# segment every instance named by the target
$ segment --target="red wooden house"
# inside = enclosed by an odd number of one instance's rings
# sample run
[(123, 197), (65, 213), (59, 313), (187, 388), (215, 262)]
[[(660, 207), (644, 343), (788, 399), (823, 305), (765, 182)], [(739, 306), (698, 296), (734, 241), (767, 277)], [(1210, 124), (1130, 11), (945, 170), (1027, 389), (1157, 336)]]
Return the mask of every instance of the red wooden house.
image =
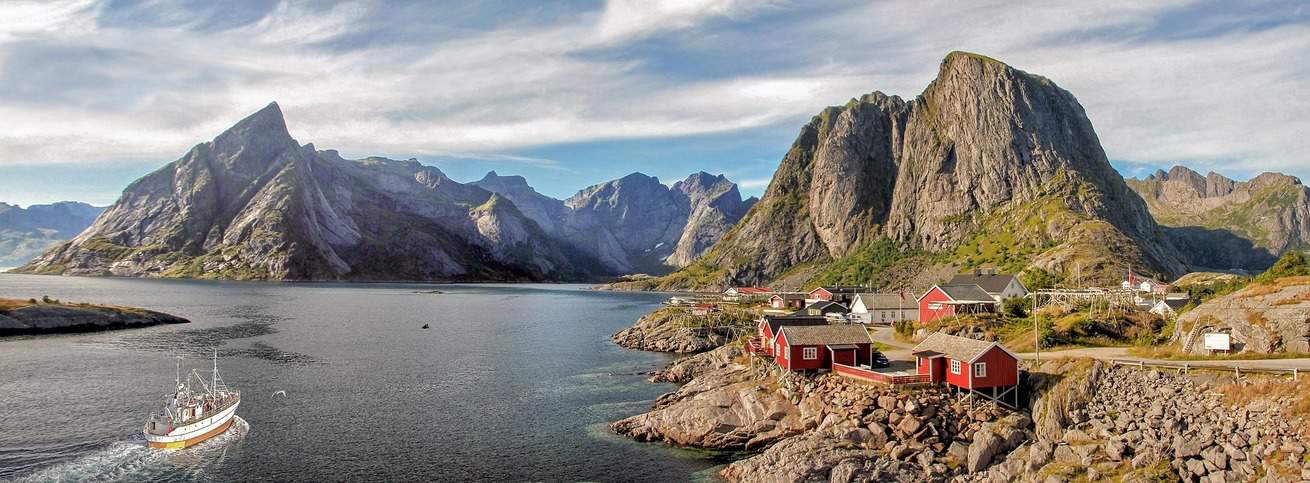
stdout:
[(774, 309), (799, 309), (805, 306), (806, 293), (796, 293), (789, 292), (785, 293), (776, 293), (771, 296), (769, 300), (770, 307)]
[(1009, 404), (1014, 407), (1018, 406), (1019, 361), (1017, 356), (998, 343), (965, 338), (938, 332), (930, 335), (913, 349), (912, 353), (916, 358), (917, 374), (928, 376), (929, 382), (942, 383), (978, 394), (998, 402)]
[(784, 326), (791, 325), (807, 326), (824, 325), (828, 324), (827, 318), (820, 316), (776, 315), (766, 315), (758, 320), (756, 336), (747, 341), (747, 352), (773, 357), (774, 339)]
[(919, 312), (919, 322), (924, 325), (937, 319), (962, 314), (996, 312), (998, 302), (989, 294), (977, 285), (954, 285), (945, 284), (934, 286), (918, 298)]
[(824, 369), (831, 369), (833, 362), (848, 365), (866, 364), (870, 362), (872, 343), (868, 333), (862, 325), (844, 325), (783, 326), (773, 343), (773, 351), (775, 362), (784, 369), (794, 371), (806, 371)]

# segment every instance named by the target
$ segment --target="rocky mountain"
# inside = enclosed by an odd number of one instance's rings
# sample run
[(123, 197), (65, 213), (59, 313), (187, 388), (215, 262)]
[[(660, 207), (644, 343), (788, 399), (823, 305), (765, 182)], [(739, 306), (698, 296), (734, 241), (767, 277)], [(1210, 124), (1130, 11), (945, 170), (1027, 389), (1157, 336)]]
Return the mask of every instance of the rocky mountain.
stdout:
[(17, 266), (30, 260), (52, 247), (73, 237), (89, 226), (104, 209), (80, 202), (65, 201), (51, 204), (32, 205), (25, 209), (21, 207), (0, 202), (0, 267)]
[(752, 211), (697, 262), (653, 284), (663, 288), (711, 287), (732, 284), (802, 285), (827, 268), (879, 264), (891, 271), (900, 259), (920, 271), (942, 265), (964, 268), (993, 265), (1006, 270), (1041, 269), (1057, 275), (1079, 273), (1084, 281), (1116, 281), (1125, 267), (1169, 276), (1185, 272), (1191, 260), (1175, 249), (1142, 200), (1110, 165), (1089, 120), (1075, 97), (1048, 79), (1018, 70), (996, 60), (971, 53), (953, 52), (942, 61), (938, 75), (917, 98), (910, 100), (875, 92), (822, 111), (804, 127), (776, 171), (766, 193)]
[[(1161, 170), (1143, 179), (1128, 179), (1128, 183), (1146, 202), (1151, 213), (1160, 224), (1167, 226), (1180, 246), (1187, 248), (1199, 247), (1204, 256), (1198, 263), (1202, 266), (1223, 269), (1238, 267), (1251, 267), (1262, 269), (1272, 263), (1278, 255), (1290, 249), (1303, 249), (1310, 245), (1310, 191), (1298, 178), (1276, 173), (1264, 173), (1247, 181), (1236, 181), (1213, 172), (1204, 176), (1183, 166), (1175, 166), (1167, 172)], [(1253, 244), (1258, 250), (1247, 249)], [(1215, 237), (1216, 232), (1226, 236)]]
[(210, 141), (196, 146), (183, 157), (129, 185), (119, 199), (83, 233), (18, 269), (31, 273), (193, 277), (278, 280), (543, 280), (580, 279), (592, 274), (596, 261), (545, 235), (540, 226), (504, 198), (479, 187), (455, 182), (437, 169), (416, 162), (376, 158), (345, 160), (333, 150), (317, 151), (312, 144), (300, 145), (289, 135), (280, 109), (274, 102)]
[(583, 189), (566, 200), (558, 200), (538, 193), (520, 176), (501, 176), (493, 171), (473, 184), (507, 197), (548, 233), (580, 251), (593, 255), (611, 273), (666, 273), (695, 259), (732, 227), (752, 206), (756, 199), (743, 200), (736, 185), (721, 175), (716, 176), (701, 172), (667, 187), (657, 178), (638, 173)]

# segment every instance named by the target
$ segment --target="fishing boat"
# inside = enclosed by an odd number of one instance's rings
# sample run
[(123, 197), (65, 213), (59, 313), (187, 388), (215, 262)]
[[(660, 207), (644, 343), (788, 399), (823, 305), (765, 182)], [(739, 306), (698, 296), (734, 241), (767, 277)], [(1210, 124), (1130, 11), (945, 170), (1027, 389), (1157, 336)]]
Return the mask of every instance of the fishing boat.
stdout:
[(174, 449), (187, 448), (223, 433), (230, 427), (235, 417), (235, 412), (240, 402), (240, 393), (227, 387), (222, 381), (217, 368), (217, 354), (215, 350), (211, 379), (207, 380), (194, 368), (185, 379), (180, 377), (180, 357), (177, 364), (175, 380), (175, 392), (164, 395), (165, 405), (162, 411), (151, 416), (143, 429), (149, 448)]

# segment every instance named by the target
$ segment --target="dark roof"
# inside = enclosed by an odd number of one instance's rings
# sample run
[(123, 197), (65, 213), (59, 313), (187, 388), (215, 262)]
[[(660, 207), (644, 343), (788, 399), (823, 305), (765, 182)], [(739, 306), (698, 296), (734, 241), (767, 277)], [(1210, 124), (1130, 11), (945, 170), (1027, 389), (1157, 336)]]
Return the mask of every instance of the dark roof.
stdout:
[(998, 294), (1003, 291), (1009, 283), (1015, 279), (1014, 275), (1005, 274), (983, 273), (968, 273), (966, 274), (957, 274), (946, 284), (951, 285), (977, 285), (990, 294)]
[(770, 329), (770, 332), (776, 336), (779, 332), (780, 328), (786, 326), (803, 326), (826, 325), (828, 324), (827, 318), (820, 316), (811, 316), (805, 315), (801, 316), (795, 315), (765, 315), (764, 318)]
[(928, 357), (939, 354), (943, 354), (952, 359), (966, 362), (971, 361), (989, 350), (995, 343), (951, 335), (941, 332), (934, 332), (913, 348), (912, 353), (917, 356)]
[(839, 325), (809, 326), (785, 326), (782, 331), (786, 333), (787, 342), (792, 345), (829, 345), (852, 344), (869, 344), (871, 340), (868, 333), (862, 325), (841, 324)]
[(1176, 311), (1186, 306), (1189, 301), (1188, 299), (1166, 299), (1162, 301), (1167, 305), (1167, 306)]
[(818, 301), (807, 306), (793, 313), (792, 315), (810, 315), (812, 310), (818, 310), (820, 314), (840, 313), (844, 314), (850, 311), (845, 305), (836, 302), (828, 301)]
[(950, 297), (957, 302), (994, 302), (995, 300), (991, 295), (978, 285), (974, 284), (961, 285), (953, 284), (938, 285), (938, 287)]

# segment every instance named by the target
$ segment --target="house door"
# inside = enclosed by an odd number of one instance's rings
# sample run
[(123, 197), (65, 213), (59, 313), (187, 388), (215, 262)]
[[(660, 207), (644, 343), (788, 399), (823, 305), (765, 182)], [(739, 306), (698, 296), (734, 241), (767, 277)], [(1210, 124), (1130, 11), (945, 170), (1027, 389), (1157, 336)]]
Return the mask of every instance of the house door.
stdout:
[(938, 357), (930, 360), (931, 381), (936, 382), (941, 382), (945, 380), (946, 361), (946, 357)]

